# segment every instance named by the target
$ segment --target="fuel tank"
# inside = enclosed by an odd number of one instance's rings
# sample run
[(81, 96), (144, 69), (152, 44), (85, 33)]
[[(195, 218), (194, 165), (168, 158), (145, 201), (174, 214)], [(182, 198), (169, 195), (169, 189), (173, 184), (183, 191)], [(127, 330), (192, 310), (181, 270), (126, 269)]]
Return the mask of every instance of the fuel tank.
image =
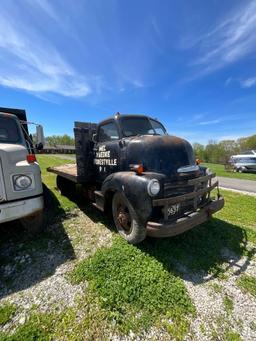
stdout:
[(192, 146), (185, 140), (174, 136), (164, 135), (166, 136), (150, 135), (144, 135), (142, 136), (138, 136), (125, 139), (126, 151), (126, 167), (128, 167), (132, 164), (143, 164), (145, 171), (151, 172), (155, 172), (164, 174), (168, 177), (172, 177), (177, 175), (177, 169), (181, 167), (195, 165), (195, 158)]

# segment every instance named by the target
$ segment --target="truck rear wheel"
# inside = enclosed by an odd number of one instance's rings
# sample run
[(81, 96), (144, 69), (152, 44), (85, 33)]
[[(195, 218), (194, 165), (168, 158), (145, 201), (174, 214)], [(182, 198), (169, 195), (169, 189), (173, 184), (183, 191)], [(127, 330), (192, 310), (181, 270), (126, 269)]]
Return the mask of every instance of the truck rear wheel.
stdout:
[(23, 227), (27, 230), (29, 234), (35, 235), (39, 233), (43, 230), (43, 210), (35, 213), (34, 214), (20, 219), (20, 221)]
[(57, 187), (60, 191), (62, 196), (63, 195), (71, 198), (75, 196), (76, 189), (75, 184), (75, 183), (70, 180), (67, 179), (58, 175), (57, 174), (56, 184), (57, 182)]
[(114, 195), (112, 203), (112, 210), (114, 222), (117, 229), (120, 235), (130, 243), (133, 244), (137, 244), (145, 239), (146, 235), (146, 228), (145, 224), (141, 223), (138, 218), (136, 213), (123, 193), (117, 191)]
[(245, 171), (245, 167), (237, 167), (236, 170), (236, 172), (243, 173)]

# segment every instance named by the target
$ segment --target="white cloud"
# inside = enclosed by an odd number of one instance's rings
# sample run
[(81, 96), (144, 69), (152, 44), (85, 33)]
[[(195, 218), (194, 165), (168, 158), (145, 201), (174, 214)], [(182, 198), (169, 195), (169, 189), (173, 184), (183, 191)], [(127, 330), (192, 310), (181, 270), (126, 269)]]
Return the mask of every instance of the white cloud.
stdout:
[(249, 88), (256, 85), (256, 77), (252, 77), (254, 78), (249, 78), (241, 81), (240, 83), (243, 88)]
[(9, 15), (6, 11), (1, 10), (0, 15), (0, 85), (20, 89), (35, 93), (40, 93), (49, 92), (71, 97), (80, 97), (87, 96), (91, 91), (91, 87), (88, 83), (87, 79), (76, 72), (72, 66), (64, 59), (59, 51), (47, 40), (30, 26), (26, 27), (17, 17)]
[(216, 119), (214, 120), (204, 121), (197, 123), (200, 125), (206, 125), (217, 124), (221, 122), (221, 120), (220, 119)]
[(256, 50), (256, 1), (252, 1), (247, 4), (243, 2), (242, 6), (238, 8), (234, 11), (213, 30), (207, 34), (203, 36), (200, 40), (194, 47), (199, 50), (199, 57), (192, 63), (195, 65), (200, 66), (201, 70), (199, 76), (212, 72), (238, 60), (250, 54)]
[(33, 6), (33, 5), (37, 6), (53, 19), (57, 21), (58, 23), (60, 20), (60, 19), (56, 12), (53, 8), (52, 4), (47, 0), (27, 0), (29, 4)]
[(201, 114), (196, 114), (193, 116), (193, 120), (196, 121), (197, 121), (205, 117), (208, 113), (199, 113)]

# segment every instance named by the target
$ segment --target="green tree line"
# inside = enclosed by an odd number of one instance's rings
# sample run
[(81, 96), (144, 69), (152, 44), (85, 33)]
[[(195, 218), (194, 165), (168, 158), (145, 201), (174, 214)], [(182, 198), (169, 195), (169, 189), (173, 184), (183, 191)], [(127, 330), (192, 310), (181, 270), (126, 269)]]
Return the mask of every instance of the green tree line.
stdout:
[(243, 137), (236, 140), (223, 140), (219, 142), (213, 141), (215, 140), (210, 140), (206, 146), (199, 143), (194, 143), (193, 146), (196, 158), (198, 158), (205, 162), (225, 164), (229, 159), (231, 155), (238, 154), (247, 150), (256, 150), (256, 134), (248, 137)]
[(46, 137), (46, 144), (51, 146), (62, 145), (68, 145), (72, 146), (75, 145), (75, 141), (74, 138), (66, 134), (62, 135), (54, 135)]
[[(218, 163), (225, 164), (228, 160), (231, 155), (237, 154), (244, 151), (253, 149), (256, 150), (256, 134), (248, 137), (243, 137), (236, 140), (223, 140), (219, 142), (213, 141), (215, 140), (210, 140), (206, 146), (196, 142), (193, 146), (196, 157), (200, 159), (205, 162)], [(66, 134), (62, 135), (54, 135), (46, 137), (46, 144), (51, 146), (62, 145), (75, 145), (75, 142), (74, 138)]]

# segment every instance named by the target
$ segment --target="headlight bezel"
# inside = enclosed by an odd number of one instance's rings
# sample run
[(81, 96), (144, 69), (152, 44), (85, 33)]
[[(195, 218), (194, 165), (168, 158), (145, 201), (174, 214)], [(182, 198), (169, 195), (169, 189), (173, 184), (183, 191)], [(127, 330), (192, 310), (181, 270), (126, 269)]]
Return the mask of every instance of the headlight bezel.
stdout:
[(151, 179), (148, 184), (147, 187), (147, 191), (150, 196), (153, 197), (158, 195), (161, 189), (161, 185), (158, 179)]
[[(12, 183), (14, 191), (17, 192), (29, 190), (33, 189), (35, 187), (33, 186), (34, 182), (33, 175), (31, 174), (16, 174), (12, 175)], [(27, 181), (27, 184), (24, 184), (24, 181)], [(23, 184), (20, 182), (23, 181)]]

